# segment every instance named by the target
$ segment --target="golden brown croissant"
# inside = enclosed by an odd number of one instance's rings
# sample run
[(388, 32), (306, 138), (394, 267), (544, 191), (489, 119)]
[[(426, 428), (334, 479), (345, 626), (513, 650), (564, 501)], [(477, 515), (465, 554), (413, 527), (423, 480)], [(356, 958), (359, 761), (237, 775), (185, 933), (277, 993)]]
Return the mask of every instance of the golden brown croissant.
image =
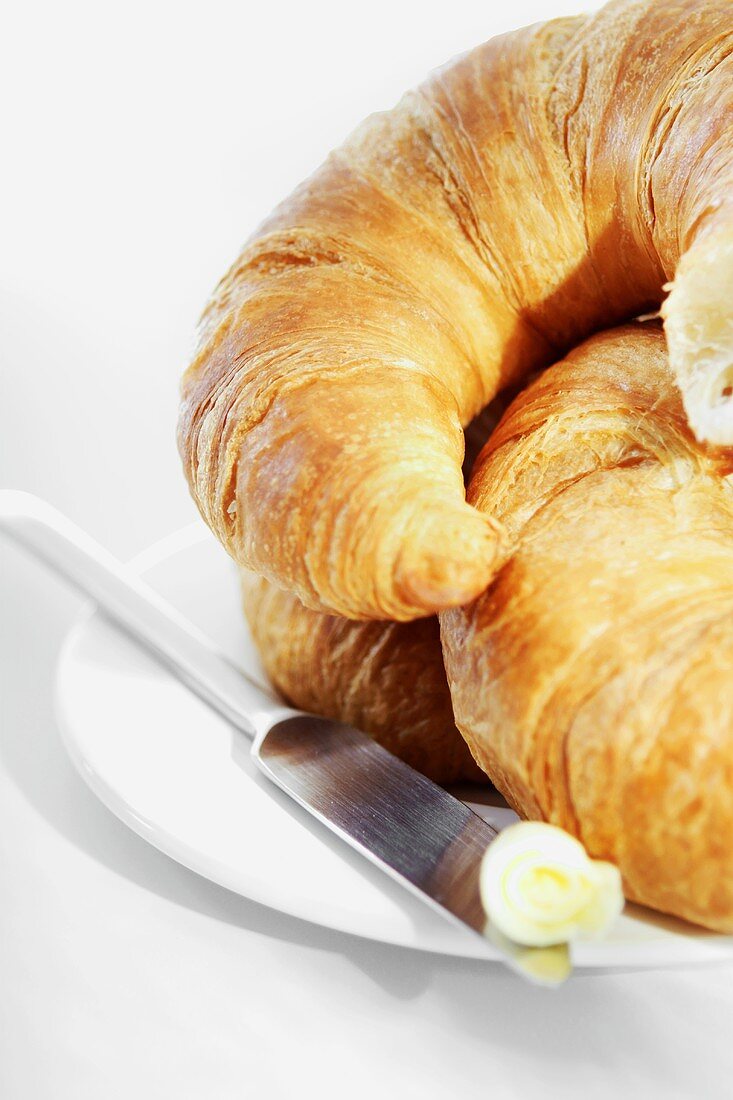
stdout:
[(500, 518), (511, 539), (511, 554), (486, 593), (468, 607), (441, 615), (442, 638), (457, 723), (482, 767), (521, 815), (551, 821), (581, 838), (592, 855), (617, 863), (630, 898), (716, 929), (733, 932), (733, 489), (733, 453), (706, 449), (689, 430), (660, 327), (628, 326), (591, 339), (520, 394), (480, 456), (468, 491), (471, 504)]
[(279, 589), (263, 578), (242, 571), (243, 604), (256, 645), (270, 679), (287, 700), (302, 709), (348, 723), (368, 733), (401, 759), (437, 782), (447, 784), (463, 781), (486, 782), (486, 775), (476, 765), (467, 746), (456, 729), (442, 656), (437, 618), (433, 617), (406, 623), (384, 622), (358, 622), (309, 610), (292, 594)]
[(481, 592), (497, 566), (498, 524), (466, 504), (460, 473), (463, 425), (505, 385), (549, 363), (581, 337), (661, 302), (666, 281), (674, 280), (664, 311), (673, 367), (698, 438), (733, 443), (733, 140), (733, 7), (729, 0), (615, 0), (593, 16), (557, 20), (492, 40), (439, 71), (391, 111), (372, 118), (261, 226), (216, 291), (203, 317), (197, 354), (184, 380), (179, 442), (192, 491), (205, 518), (237, 560), (298, 594), (307, 604), (353, 617), (406, 619), (462, 603)]
[[(287, 700), (302, 709), (351, 724), (368, 733), (401, 759), (437, 782), (448, 785), (460, 781), (487, 782), (485, 774), (478, 768), (456, 727), (443, 662), (438, 623), (435, 617), (404, 623), (350, 620), (305, 608), (298, 597), (243, 569), (241, 573), (243, 605), (253, 638), (269, 678)], [(465, 476), (506, 406), (505, 398), (495, 400), (466, 428)]]

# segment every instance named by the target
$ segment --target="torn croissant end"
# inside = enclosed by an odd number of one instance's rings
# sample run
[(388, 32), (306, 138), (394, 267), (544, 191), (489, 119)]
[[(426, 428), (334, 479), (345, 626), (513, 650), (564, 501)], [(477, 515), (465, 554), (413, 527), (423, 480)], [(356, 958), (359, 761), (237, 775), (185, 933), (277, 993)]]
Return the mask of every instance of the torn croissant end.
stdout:
[(537, 822), (521, 822), (505, 829), (486, 851), (480, 871), (480, 894), (487, 916), (500, 932), (518, 944), (541, 947), (570, 941), (577, 938), (598, 938), (604, 935), (621, 912), (624, 904), (620, 873), (614, 864), (590, 859), (582, 844), (563, 830), (549, 824)]
[(733, 445), (733, 311), (733, 218), (722, 232), (706, 234), (682, 259), (668, 297), (662, 307), (670, 358), (677, 376), (687, 416), (697, 438), (716, 446)]

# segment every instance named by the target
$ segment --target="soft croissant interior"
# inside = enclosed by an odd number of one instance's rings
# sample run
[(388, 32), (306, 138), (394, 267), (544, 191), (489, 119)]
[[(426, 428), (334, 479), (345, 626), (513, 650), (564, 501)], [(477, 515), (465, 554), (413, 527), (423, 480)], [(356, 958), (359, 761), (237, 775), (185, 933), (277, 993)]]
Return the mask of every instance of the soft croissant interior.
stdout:
[(405, 620), (464, 603), (483, 591), (501, 561), (501, 528), (496, 515), (466, 503), (461, 475), (464, 424), (502, 388), (547, 365), (584, 336), (658, 305), (671, 282), (664, 313), (672, 366), (694, 434), (715, 444), (733, 443), (731, 299), (733, 288), (733, 33), (730, 0), (614, 0), (593, 16), (556, 20), (494, 39), (441, 69), (391, 111), (372, 117), (264, 222), (216, 290), (202, 321), (198, 351), (184, 381), (179, 443), (192, 490), (204, 517), (238, 561), (298, 595), (308, 606), (356, 618)]

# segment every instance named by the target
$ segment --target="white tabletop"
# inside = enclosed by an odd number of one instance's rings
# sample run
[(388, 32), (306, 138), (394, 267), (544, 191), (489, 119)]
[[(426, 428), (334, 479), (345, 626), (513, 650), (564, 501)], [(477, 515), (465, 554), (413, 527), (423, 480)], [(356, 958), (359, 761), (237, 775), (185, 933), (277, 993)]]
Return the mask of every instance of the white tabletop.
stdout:
[[(555, 994), (531, 989), (497, 967), (381, 946), (302, 923), (227, 893), (173, 863), (130, 832), (93, 799), (65, 758), (54, 719), (52, 684), (59, 646), (78, 602), (36, 566), (2, 546), (0, 640), (2, 715), (0, 749), (0, 1096), (9, 1100), (227, 1100), (231, 1097), (454, 1096), (464, 1091), (494, 1097), (729, 1097), (733, 1070), (733, 967), (582, 975)], [(498, 30), (584, 6), (571, 0), (518, 0), (492, 15), (474, 0), (373, 0), (357, 9), (342, 2), (165, 4), (133, 1), (117, 6), (73, 2), (17, 4), (5, 22), (0, 49), (3, 169), (0, 184), (1, 483), (43, 494), (124, 558), (192, 519), (175, 451), (176, 386), (199, 308), (246, 233), (365, 113), (388, 105), (430, 67)]]

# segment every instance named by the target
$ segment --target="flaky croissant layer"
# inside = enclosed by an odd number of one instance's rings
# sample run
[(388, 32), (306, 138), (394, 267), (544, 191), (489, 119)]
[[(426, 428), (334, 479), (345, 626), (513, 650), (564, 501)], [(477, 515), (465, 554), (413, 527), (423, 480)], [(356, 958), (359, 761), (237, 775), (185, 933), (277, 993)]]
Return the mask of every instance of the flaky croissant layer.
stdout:
[[(443, 660), (437, 617), (423, 618), (411, 622), (355, 621), (309, 609), (294, 594), (280, 589), (264, 578), (242, 568), (241, 579), (243, 609), (263, 665), (272, 683), (287, 701), (301, 709), (354, 726), (371, 735), (395, 755), (436, 782), (446, 785), (462, 782), (487, 782), (455, 725)], [(466, 429), (464, 476), (468, 476), (478, 454), (508, 404), (504, 394), (483, 411)]]
[(271, 681), (286, 700), (301, 709), (352, 725), (376, 738), (389, 751), (436, 782), (448, 784), (464, 781), (487, 782), (455, 725), (442, 656), (438, 623), (435, 617), (405, 623), (385, 622), (357, 622), (307, 609), (293, 594), (280, 590), (262, 578), (242, 570), (242, 589), (244, 610), (261, 659)]
[(483, 590), (501, 559), (501, 531), (495, 517), (466, 505), (460, 471), (463, 426), (501, 388), (549, 362), (588, 333), (661, 303), (669, 280), (673, 283), (664, 309), (674, 371), (696, 436), (717, 443), (733, 442), (731, 301), (733, 296), (733, 9), (730, 0), (615, 0), (592, 17), (556, 20), (492, 40), (439, 71), (391, 111), (372, 118), (261, 226), (217, 289), (203, 317), (198, 352), (184, 379), (179, 441), (192, 491), (206, 519), (237, 560), (294, 592), (310, 606), (353, 617), (407, 619), (464, 602)]
[(628, 897), (715, 929), (733, 932), (733, 455), (704, 448), (689, 430), (659, 327), (636, 325), (593, 338), (527, 388), (513, 404), (477, 462), (469, 489), (469, 501), (503, 521), (511, 544), (506, 561), (488, 590), (469, 606), (440, 616), (444, 653), (457, 723), (478, 762), (522, 816), (551, 821), (579, 837), (592, 855), (618, 864)]

